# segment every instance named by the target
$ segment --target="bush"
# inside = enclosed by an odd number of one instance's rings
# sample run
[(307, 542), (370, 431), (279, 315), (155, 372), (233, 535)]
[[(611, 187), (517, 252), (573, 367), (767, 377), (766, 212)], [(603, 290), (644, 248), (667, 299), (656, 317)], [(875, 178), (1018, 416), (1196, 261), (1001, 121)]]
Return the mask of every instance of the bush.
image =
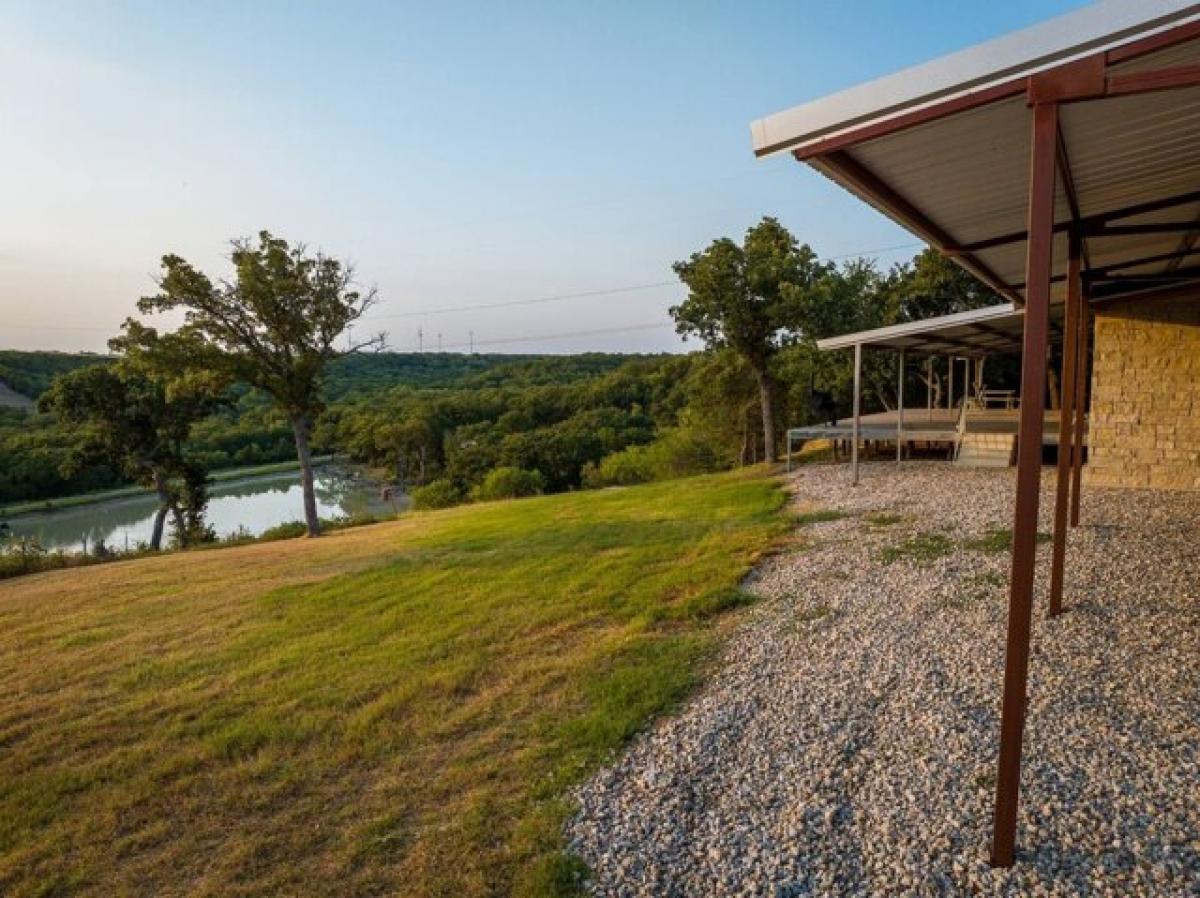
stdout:
[(282, 523), (266, 529), (259, 535), (258, 540), (263, 541), (274, 541), (295, 538), (305, 536), (307, 532), (307, 528), (304, 522), (298, 521), (291, 521)]
[(654, 442), (647, 445), (632, 446), (603, 458), (598, 465), (585, 466), (583, 477), (584, 485), (590, 487), (628, 485), (681, 477), (718, 470), (725, 466), (718, 452), (698, 435), (687, 429), (676, 429), (663, 432)]
[(545, 488), (545, 479), (540, 472), (508, 466), (503, 466), (491, 470), (473, 492), (473, 498), (480, 501), (490, 501), (517, 498), (541, 494)]
[(459, 504), (464, 498), (461, 492), (452, 481), (442, 479), (433, 481), (426, 485), (413, 490), (411, 496), (412, 508), (420, 510), (427, 510), (444, 508)]

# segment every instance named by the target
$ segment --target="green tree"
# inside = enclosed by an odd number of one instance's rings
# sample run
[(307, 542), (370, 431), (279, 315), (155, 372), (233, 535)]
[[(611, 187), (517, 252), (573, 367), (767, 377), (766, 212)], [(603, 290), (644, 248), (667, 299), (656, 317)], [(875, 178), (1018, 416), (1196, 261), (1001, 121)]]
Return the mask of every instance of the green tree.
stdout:
[(154, 376), (130, 359), (115, 365), (86, 367), (58, 376), (39, 402), (42, 411), (54, 414), (62, 425), (79, 439), (63, 463), (65, 477), (85, 466), (99, 462), (110, 464), (132, 480), (154, 489), (160, 501), (151, 536), (151, 549), (160, 549), (167, 512), (174, 513), (178, 541), (185, 546), (203, 530), (202, 518), (207, 499), (203, 492), (206, 472), (185, 454), (185, 444), (194, 423), (212, 413), (221, 401), (222, 383), (210, 377), (187, 375), (170, 381)]
[(315, 496), (311, 441), (314, 422), (324, 407), (321, 395), (322, 380), (332, 359), (367, 348), (383, 348), (383, 334), (351, 346), (337, 347), (337, 340), (377, 301), (374, 289), (363, 292), (356, 289), (353, 267), (319, 253), (311, 255), (303, 245), (293, 246), (263, 230), (256, 241), (235, 239), (231, 256), (235, 273), (233, 281), (213, 281), (176, 254), (163, 257), (159, 294), (139, 300), (138, 309), (145, 314), (184, 309), (185, 323), (170, 337), (188, 348), (190, 363), (257, 387), (272, 398), (291, 426), (302, 475), (305, 520), (309, 536), (317, 536), (321, 532)]
[(770, 364), (777, 351), (793, 337), (801, 322), (802, 302), (810, 288), (828, 275), (829, 267), (821, 263), (807, 245), (801, 246), (777, 220), (768, 217), (747, 231), (742, 246), (727, 237), (716, 240), (707, 248), (672, 266), (689, 291), (686, 301), (670, 309), (680, 335), (698, 335), (709, 348), (731, 347), (746, 361), (757, 383), (760, 399), (765, 459), (775, 461), (777, 387)]
[(926, 249), (915, 256), (910, 263), (895, 266), (887, 277), (886, 290), (892, 295), (897, 321), (914, 321), (1004, 303), (1004, 299), (960, 266), (933, 249)]

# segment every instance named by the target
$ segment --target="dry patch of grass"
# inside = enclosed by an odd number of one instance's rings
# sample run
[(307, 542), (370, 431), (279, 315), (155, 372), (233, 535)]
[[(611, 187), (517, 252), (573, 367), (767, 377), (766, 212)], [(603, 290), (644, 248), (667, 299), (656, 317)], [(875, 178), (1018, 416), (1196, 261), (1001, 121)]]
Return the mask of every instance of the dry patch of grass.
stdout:
[(881, 554), (882, 560), (886, 563), (907, 560), (917, 563), (928, 562), (947, 555), (954, 551), (955, 544), (946, 534), (934, 531), (920, 533), (884, 548)]
[[(969, 550), (990, 553), (1011, 552), (1013, 536), (1011, 529), (1003, 528), (989, 530), (981, 536), (964, 541), (963, 547)], [(1039, 531), (1036, 537), (1036, 543), (1048, 543), (1052, 537), (1050, 533)]]
[(333, 534), (318, 541), (296, 540), (48, 573), (0, 585), (0, 895), (70, 894), (311, 895), (381, 894), (478, 896), (563, 893), (575, 886), (576, 865), (561, 852), (565, 791), (695, 683), (721, 632), (721, 612), (746, 601), (736, 584), (783, 530), (782, 492), (772, 480), (727, 474), (679, 482), (453, 509)]

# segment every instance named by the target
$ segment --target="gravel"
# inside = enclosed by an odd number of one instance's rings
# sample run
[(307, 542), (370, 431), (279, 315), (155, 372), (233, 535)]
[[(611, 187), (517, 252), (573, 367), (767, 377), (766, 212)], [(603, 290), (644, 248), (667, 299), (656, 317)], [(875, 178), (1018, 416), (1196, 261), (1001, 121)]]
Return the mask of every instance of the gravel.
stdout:
[[(865, 464), (860, 487), (851, 487), (846, 466), (805, 467), (793, 477), (795, 511), (838, 510), (841, 519), (798, 524), (788, 546), (753, 575), (748, 586), (764, 599), (744, 617), (708, 683), (677, 716), (661, 721), (576, 792), (580, 810), (567, 826), (571, 847), (593, 870), (588, 886), (596, 896), (936, 896), (1200, 896), (1200, 494), (1083, 489), (1083, 526), (1070, 533), (1065, 615), (1050, 623), (1044, 614), (1050, 545), (1040, 549), (1016, 865), (1007, 871), (988, 866), (1009, 563), (1001, 529), (1010, 527), (1014, 471), (963, 469), (935, 462)], [(1051, 530), (1054, 473), (1044, 471), (1041, 530)]]

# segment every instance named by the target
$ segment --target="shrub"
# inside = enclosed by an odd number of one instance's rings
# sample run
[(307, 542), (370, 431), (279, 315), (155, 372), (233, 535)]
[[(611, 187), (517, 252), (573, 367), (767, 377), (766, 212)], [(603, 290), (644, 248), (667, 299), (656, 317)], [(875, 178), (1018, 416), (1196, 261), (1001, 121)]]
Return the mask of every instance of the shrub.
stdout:
[(444, 508), (459, 504), (464, 498), (461, 492), (455, 484), (447, 479), (433, 481), (426, 485), (413, 490), (411, 496), (412, 508), (420, 510), (427, 510)]
[(289, 521), (268, 528), (262, 532), (258, 538), (261, 541), (274, 541), (295, 538), (306, 535), (307, 531), (306, 525), (300, 521)]
[(545, 488), (545, 479), (540, 472), (508, 466), (502, 466), (491, 470), (473, 492), (473, 497), (480, 501), (490, 501), (517, 498), (541, 494)]
[(706, 441), (689, 429), (674, 429), (663, 432), (652, 444), (632, 446), (606, 456), (598, 464), (585, 466), (583, 478), (585, 486), (596, 487), (634, 484), (681, 477), (718, 470), (724, 466), (718, 452)]

